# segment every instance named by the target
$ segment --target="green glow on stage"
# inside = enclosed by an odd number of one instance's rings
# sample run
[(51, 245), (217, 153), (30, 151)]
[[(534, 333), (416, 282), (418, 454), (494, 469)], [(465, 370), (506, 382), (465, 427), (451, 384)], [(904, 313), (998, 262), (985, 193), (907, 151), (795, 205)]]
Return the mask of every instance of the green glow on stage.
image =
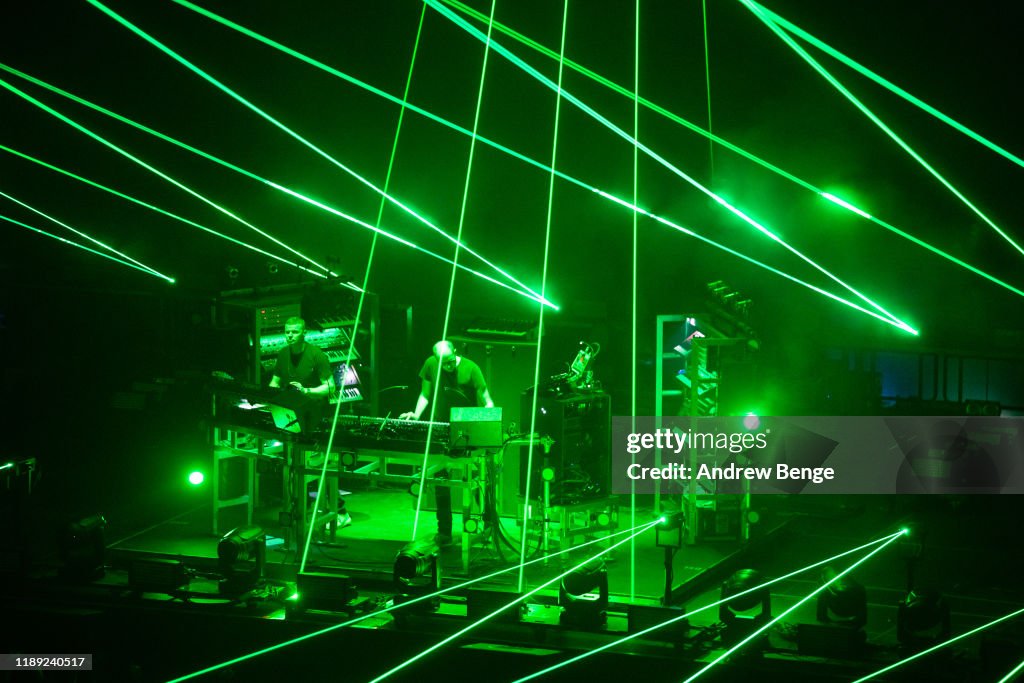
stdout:
[(445, 238), (456, 243), (456, 249), (464, 249), (501, 275), (531, 294), (536, 299), (541, 296), (507, 272), (461, 242), (461, 231), (458, 237), (453, 237), (421, 215), (377, 186), (253, 103), (167, 46), (97, 0), (86, 0), (92, 5), (103, 12), (126, 28), (225, 93), (333, 165), (346, 173)]
[(728, 649), (682, 683), (690, 683), (698, 678), (737, 651), (758, 637), (777, 623), (786, 616), (826, 589), (833, 583), (852, 571), (859, 566), (900, 538), (904, 535), (901, 530), (879, 546), (827, 581), (810, 593), (776, 616)]
[(203, 473), (199, 471), (192, 471), (188, 476), (188, 480), (191, 485), (196, 486), (201, 485), (205, 481), (205, 477)]
[[(712, 191), (695, 180), (589, 106), (564, 89), (558, 91), (556, 84), (497, 42), (491, 42), (491, 48), (544, 85), (554, 90), (585, 113), (631, 144), (636, 146), (649, 157), (700, 191), (713, 199), (740, 219), (772, 239), (792, 253), (800, 258), (889, 318), (899, 327), (907, 329), (906, 324), (872, 300), (784, 241), (776, 234)], [(429, 5), (478, 40), (484, 40), (483, 35), (475, 28), (437, 0), (423, 0)]]
[[(799, 575), (811, 570), (828, 564), (838, 559), (882, 543), (890, 541), (900, 537), (902, 531), (851, 549), (796, 570), (785, 575), (771, 580), (733, 595), (728, 598), (719, 600), (668, 620), (603, 645), (517, 680), (513, 683), (519, 683), (537, 678), (556, 670), (662, 628), (686, 619), (703, 611), (717, 607), (722, 604), (777, 583)], [(662, 517), (659, 522), (665, 523), (666, 518)]]
[(1024, 256), (1024, 249), (949, 182), (945, 177), (929, 164), (899, 136), (883, 122), (865, 105), (848, 90), (805, 50), (767, 16), (760, 11), (750, 0), (740, 0), (748, 9), (816, 71), (896, 143), (965, 205), (1019, 252)]
[[(195, 678), (242, 662), (264, 654), (268, 654), (284, 648), (355, 624), (374, 617), (426, 601), (450, 592), (460, 590), (514, 571), (518, 571), (519, 564), (424, 595), (399, 604), (377, 610), (360, 616), (262, 649), (171, 680), (169, 683), (177, 683)], [(527, 562), (527, 566), (550, 561), (552, 559), (600, 543), (606, 543), (609, 539), (636, 531), (638, 527), (620, 531), (567, 548)]]
[[(467, 136), (473, 134), (468, 129), (384, 91), (324, 63), (185, 0), (173, 1), (222, 25), (344, 81), (401, 106), (441, 125)], [(665, 109), (643, 98), (638, 98), (640, 104), (700, 134), (707, 136), (716, 143), (819, 195), (822, 190), (717, 136), (712, 136), (708, 132)], [(871, 218), (876, 224), (962, 267), (1024, 297), (1024, 292), (877, 218)], [(477, 140), (539, 169), (547, 173), (554, 173), (560, 178), (581, 187), (598, 193), (607, 198), (612, 197), (597, 188), (479, 134)], [(566, 58), (566, 66), (632, 99), (635, 94)], [(554, 59), (559, 59), (557, 53), (495, 22), (495, 29)], [(444, 1), (479, 19), (478, 12), (452, 0)], [(708, 244), (721, 248), (716, 242), (705, 240)], [(849, 303), (840, 298), (827, 295), (843, 303)], [(864, 310), (855, 305), (856, 310)]]
[[(1021, 609), (989, 622), (964, 633), (949, 639), (941, 643), (918, 652), (911, 656), (876, 671), (866, 676), (857, 679), (852, 683), (861, 683), (872, 679), (882, 674), (902, 666), (908, 663), (923, 657), (929, 654), (998, 624), (1024, 614), (1024, 609)], [(1002, 680), (1009, 680), (1005, 678)]]
[(872, 216), (866, 212), (860, 209), (828, 192), (821, 192), (820, 195), (826, 199), (863, 217), (868, 219), (872, 219)]
[(166, 174), (131, 154), (125, 150), (38, 100), (16, 88), (0, 78), (0, 85), (70, 126), (81, 132), (139, 165), (233, 219), (267, 238), (303, 259), (332, 275), (337, 275), (325, 267), (241, 218), (230, 211), (188, 187)]
[(4, 151), (93, 187), (104, 191), (191, 226), (285, 264), (317, 277), (326, 278), (327, 276), (320, 272), (305, 267), (255, 246), (219, 232), (188, 219), (96, 182), (88, 179), (24, 153), (0, 144), (0, 151)]
[[(163, 278), (149, 269), (141, 267), (132, 263), (99, 251), (59, 236), (50, 233), (41, 229), (31, 226), (9, 217), (0, 214), (0, 219), (32, 231), (36, 233), (59, 241), (71, 246), (78, 248), (128, 267), (158, 278)], [(176, 281), (172, 277), (165, 280), (172, 284)]]
[(597, 558), (628, 542), (633, 538), (643, 533), (658, 523), (654, 521), (646, 524), (632, 533), (627, 538), (617, 542), (564, 572), (523, 594), (514, 600), (483, 617), (466, 627), (443, 639), (437, 643), (373, 679), (370, 683), (377, 683), (417, 662), (429, 654), (467, 633), (473, 630), (507, 610), (524, 601), (544, 588), (560, 581), (567, 576), (580, 569)]
[(963, 125), (872, 71), (760, 4), (753, 0), (753, 4), (776, 24), (871, 80), (923, 110), (972, 139), (1020, 166), (1024, 166), (1024, 161), (1020, 158)]
[(84, 232), (73, 227), (14, 197), (1, 191), (0, 196), (27, 209), (107, 250), (122, 260), (135, 264), (138, 268), (170, 283), (175, 283), (174, 279), (121, 252), (107, 244), (90, 236)]

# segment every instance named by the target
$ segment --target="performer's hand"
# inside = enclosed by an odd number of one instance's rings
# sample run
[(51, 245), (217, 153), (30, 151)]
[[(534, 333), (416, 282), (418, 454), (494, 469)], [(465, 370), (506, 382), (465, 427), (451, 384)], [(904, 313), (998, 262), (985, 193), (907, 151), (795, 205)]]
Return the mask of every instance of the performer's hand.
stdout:
[(398, 418), (406, 420), (412, 420), (417, 418), (414, 412), (411, 411), (403, 413)]
[(305, 387), (301, 383), (296, 381), (292, 381), (289, 385), (297, 390), (302, 394), (307, 394)]

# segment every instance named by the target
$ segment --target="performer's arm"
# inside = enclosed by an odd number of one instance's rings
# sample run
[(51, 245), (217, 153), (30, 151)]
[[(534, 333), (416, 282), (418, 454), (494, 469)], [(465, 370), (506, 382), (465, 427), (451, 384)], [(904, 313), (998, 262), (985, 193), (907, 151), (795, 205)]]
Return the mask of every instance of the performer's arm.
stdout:
[(281, 379), (277, 374), (274, 374), (270, 380), (269, 387), (274, 388), (279, 388)]
[(490, 396), (488, 388), (484, 386), (482, 392), (478, 392), (478, 402), (482, 403), (483, 407), (491, 408), (495, 407), (492, 397)]
[(399, 417), (402, 419), (408, 419), (419, 420), (424, 411), (429, 404), (429, 395), (431, 391), (431, 385), (430, 381), (423, 379), (421, 385), (421, 391), (418, 397), (414, 411), (404, 413)]

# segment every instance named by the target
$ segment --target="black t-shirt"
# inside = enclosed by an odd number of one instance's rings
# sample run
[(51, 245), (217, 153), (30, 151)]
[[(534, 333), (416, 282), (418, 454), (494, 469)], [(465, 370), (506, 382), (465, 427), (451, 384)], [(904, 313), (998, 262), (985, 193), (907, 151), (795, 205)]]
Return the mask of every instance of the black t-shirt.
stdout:
[(301, 354), (293, 354), (289, 348), (283, 349), (278, 355), (274, 374), (280, 378), (280, 386), (287, 389), (292, 381), (297, 381), (305, 387), (314, 388), (319, 386), (331, 377), (330, 363), (325, 353), (316, 346), (306, 343)]
[[(438, 404), (435, 410), (435, 419), (443, 421), (447, 420), (450, 407), (483, 407), (482, 393), (486, 390), (486, 384), (480, 367), (472, 360), (460, 356), (459, 363), (453, 371), (440, 370), (440, 388), (438, 392)], [(425, 361), (419, 374), (420, 379), (431, 382), (431, 394), (425, 397), (433, 401), (434, 382), (438, 374), (438, 358), (432, 354)]]

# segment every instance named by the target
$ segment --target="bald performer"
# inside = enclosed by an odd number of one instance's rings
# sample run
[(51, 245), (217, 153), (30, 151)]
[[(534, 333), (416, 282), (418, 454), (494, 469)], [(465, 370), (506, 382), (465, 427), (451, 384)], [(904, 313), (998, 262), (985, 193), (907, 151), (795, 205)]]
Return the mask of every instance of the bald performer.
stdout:
[[(417, 420), (421, 419), (434, 395), (435, 382), (440, 382), (437, 392), (437, 404), (434, 414), (435, 420), (448, 421), (450, 408), (471, 406), (484, 407), (495, 407), (479, 366), (471, 360), (458, 355), (453, 344), (448, 341), (439, 341), (434, 345), (432, 354), (425, 361), (419, 374), (421, 381), (421, 390), (414, 410), (402, 414), (400, 418)], [(453, 523), (451, 503), (451, 488), (438, 485), (435, 489), (437, 508), (438, 532), (435, 541), (440, 546), (452, 545)]]

